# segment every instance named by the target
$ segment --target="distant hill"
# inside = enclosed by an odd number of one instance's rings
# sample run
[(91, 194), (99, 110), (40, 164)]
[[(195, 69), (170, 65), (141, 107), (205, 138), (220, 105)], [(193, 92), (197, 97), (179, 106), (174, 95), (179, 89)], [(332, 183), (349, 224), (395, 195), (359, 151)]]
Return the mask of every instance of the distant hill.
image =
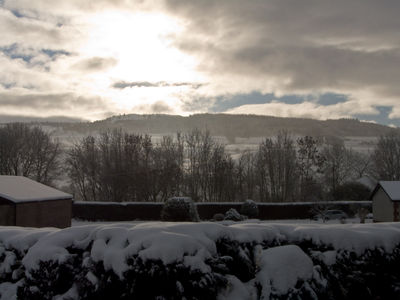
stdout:
[(84, 120), (79, 118), (67, 117), (63, 116), (41, 117), (19, 116), (5, 115), (1, 115), (0, 113), (0, 124), (10, 123), (14, 122), (29, 123), (66, 123), (83, 122)]
[(267, 116), (251, 115), (207, 114), (197, 114), (189, 116), (165, 115), (161, 114), (147, 115), (130, 114), (126, 115), (115, 116), (103, 120), (90, 123), (79, 123), (63, 124), (64, 130), (69, 130), (82, 133), (100, 131), (116, 128), (122, 128), (129, 132), (153, 134), (167, 134), (190, 131), (195, 128), (210, 130), (211, 134), (215, 136), (224, 136), (231, 140), (235, 137), (252, 137), (271, 136), (282, 130), (286, 130), (295, 135), (330, 136), (344, 137), (349, 136), (372, 137), (380, 136), (392, 130), (399, 130), (387, 126), (366, 122), (362, 122), (356, 119), (347, 119), (329, 120), (323, 121), (311, 119), (297, 118), (287, 118)]

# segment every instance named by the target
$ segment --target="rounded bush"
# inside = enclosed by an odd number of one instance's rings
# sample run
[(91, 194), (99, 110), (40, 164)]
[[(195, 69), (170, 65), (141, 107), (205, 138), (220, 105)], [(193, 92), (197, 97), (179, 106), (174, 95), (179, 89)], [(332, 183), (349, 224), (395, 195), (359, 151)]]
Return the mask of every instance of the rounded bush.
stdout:
[(172, 197), (165, 202), (161, 212), (161, 219), (164, 221), (171, 221), (178, 222), (185, 221), (194, 222), (198, 222), (199, 218), (197, 208), (195, 204), (190, 197)]
[(240, 212), (241, 214), (246, 216), (249, 218), (257, 218), (259, 214), (259, 210), (257, 204), (252, 200), (248, 199), (241, 205)]
[(240, 215), (240, 214), (236, 209), (232, 208), (231, 208), (225, 213), (225, 217), (224, 220), (237, 221), (241, 221), (245, 219), (244, 216)]
[(214, 213), (213, 220), (218, 221), (223, 221), (225, 217), (225, 215), (220, 213), (216, 213), (215, 215)]

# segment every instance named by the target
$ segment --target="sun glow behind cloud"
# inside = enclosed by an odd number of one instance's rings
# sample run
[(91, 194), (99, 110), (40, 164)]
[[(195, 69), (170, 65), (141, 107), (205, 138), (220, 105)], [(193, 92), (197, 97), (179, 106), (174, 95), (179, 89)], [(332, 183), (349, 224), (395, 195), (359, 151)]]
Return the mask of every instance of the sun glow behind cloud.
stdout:
[[(115, 64), (97, 72), (92, 72), (86, 75), (85, 88), (88, 92), (98, 94), (113, 100), (121, 110), (136, 108), (159, 101), (163, 101), (176, 109), (175, 113), (180, 113), (177, 103), (179, 93), (192, 87), (185, 85), (172, 85), (177, 82), (201, 82), (202, 78), (196, 71), (196, 62), (194, 58), (183, 53), (173, 46), (172, 38), (183, 30), (183, 24), (177, 20), (162, 14), (143, 12), (137, 13), (113, 11), (108, 11), (95, 14), (83, 20), (87, 29), (87, 39), (79, 50), (81, 57), (99, 57), (115, 60)], [(120, 81), (129, 82), (167, 82), (172, 86), (136, 87), (129, 87), (122, 89), (112, 89), (113, 84)]]
[[(399, 85), (400, 67), (399, 19), (396, 13), (400, 8), (400, 1), (381, 1), (353, 0), (351, 7), (346, 0), (338, 0), (333, 7), (329, 1), (305, 1), (298, 5), (293, 1), (248, 1), (148, 0), (128, 1), (100, 0), (96, 1), (0, 0), (0, 64), (5, 72), (0, 72), (0, 115), (70, 116), (93, 120), (120, 113), (159, 113), (186, 114), (211, 111), (220, 104), (219, 112), (270, 114), (281, 116), (307, 116), (315, 118), (354, 117), (386, 123), (400, 123)], [(327, 101), (319, 101), (327, 95), (346, 95), (339, 103), (328, 97)], [(301, 99), (294, 103), (285, 101), (290, 95)], [(385, 111), (380, 111), (378, 106), (387, 107)]]

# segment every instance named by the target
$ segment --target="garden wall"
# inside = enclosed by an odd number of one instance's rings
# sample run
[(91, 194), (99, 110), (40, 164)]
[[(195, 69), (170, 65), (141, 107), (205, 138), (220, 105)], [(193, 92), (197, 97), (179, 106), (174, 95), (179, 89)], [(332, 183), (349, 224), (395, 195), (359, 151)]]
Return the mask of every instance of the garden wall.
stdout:
[(99, 220), (104, 221), (118, 221), (141, 220), (160, 220), (161, 211), (163, 204), (154, 202), (149, 203), (143, 202), (125, 202), (121, 203), (113, 202), (73, 202), (73, 218), (78, 219), (93, 221)]
[[(163, 203), (155, 202), (126, 202), (122, 203), (110, 202), (73, 202), (73, 218), (78, 219), (94, 221), (96, 220), (109, 221), (149, 220), (160, 220), (160, 214), (162, 209)], [(280, 203), (258, 203), (259, 213), (259, 219), (264, 220), (295, 219), (300, 219), (309, 218), (313, 215), (312, 210), (316, 205), (328, 207), (330, 209), (339, 209), (345, 211), (349, 216), (353, 216), (362, 206), (371, 212), (372, 206), (371, 201), (338, 201), (336, 202), (320, 202), (316, 203), (308, 202)], [(240, 212), (241, 203), (197, 203), (197, 207), (199, 214), (201, 220), (211, 220), (216, 213), (223, 214), (231, 208), (234, 208)]]

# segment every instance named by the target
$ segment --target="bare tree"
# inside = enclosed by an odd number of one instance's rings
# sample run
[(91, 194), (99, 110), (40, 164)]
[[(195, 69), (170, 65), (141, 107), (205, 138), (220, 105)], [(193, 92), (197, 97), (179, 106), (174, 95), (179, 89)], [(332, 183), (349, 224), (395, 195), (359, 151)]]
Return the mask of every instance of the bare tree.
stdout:
[(388, 134), (380, 137), (372, 155), (376, 175), (379, 180), (400, 180), (400, 135), (398, 131), (393, 131)]
[(210, 201), (219, 202), (230, 201), (234, 200), (236, 191), (235, 186), (235, 181), (234, 177), (235, 169), (235, 165), (232, 159), (229, 155), (225, 153), (225, 148), (221, 145), (215, 145), (212, 150), (212, 154), (210, 162), (210, 175), (209, 188), (207, 198)]
[(186, 154), (187, 160), (186, 166), (185, 187), (186, 185), (188, 195), (194, 199), (192, 200), (198, 201), (200, 197), (200, 168), (201, 166), (199, 149), (202, 147), (202, 134), (200, 130), (195, 129), (191, 132), (185, 135)]
[(128, 170), (126, 167), (126, 154), (125, 150), (127, 145), (127, 140), (126, 136), (120, 128), (115, 130), (101, 133), (97, 141), (97, 145), (99, 153), (99, 159), (98, 163), (99, 169), (99, 186), (102, 200), (111, 201), (127, 201), (130, 197), (129, 177)]
[(60, 143), (52, 138), (50, 134), (43, 131), (40, 127), (36, 126), (32, 127), (23, 123), (12, 123), (0, 128), (0, 172), (4, 175), (20, 175), (28, 177), (40, 182), (51, 185), (58, 176), (60, 167), (59, 160), (61, 152)]
[(84, 138), (78, 143), (75, 144), (71, 149), (67, 151), (66, 164), (66, 169), (74, 191), (75, 189), (84, 201), (95, 201), (99, 200), (100, 194), (100, 189), (99, 178), (100, 168), (98, 164), (100, 160), (99, 151), (96, 144), (96, 140), (92, 135)]
[(185, 135), (185, 145), (187, 159), (185, 177), (185, 183), (188, 195), (196, 201), (226, 201), (234, 199), (234, 183), (233, 174), (235, 170), (233, 161), (225, 152), (224, 146), (218, 143), (213, 140), (209, 131), (202, 131), (195, 129)]
[(293, 140), (287, 132), (279, 132), (275, 139), (268, 138), (260, 145), (259, 152), (259, 163), (265, 165), (260, 170), (266, 178), (262, 179), (264, 186), (267, 182), (268, 194), (270, 195), (263, 195), (263, 199), (271, 199), (274, 201), (287, 201), (296, 200), (295, 197), (297, 189), (297, 158)]
[(373, 162), (372, 155), (369, 153), (365, 153), (359, 152), (352, 150), (350, 150), (348, 154), (349, 155), (350, 165), (353, 175), (354, 179), (358, 179), (368, 175), (373, 175)]
[(322, 155), (324, 159), (324, 164), (322, 169), (325, 182), (327, 185), (331, 194), (335, 192), (338, 186), (351, 179), (352, 178), (351, 157), (351, 150), (346, 149), (342, 140), (336, 138), (330, 140), (324, 147), (322, 151)]
[(183, 195), (183, 162), (184, 148), (182, 136), (178, 132), (175, 142), (172, 136), (164, 136), (160, 144), (153, 151), (152, 160), (153, 158), (152, 176), (153, 182), (150, 183), (153, 186), (152, 199), (159, 199), (163, 202), (172, 196), (179, 196)]
[(189, 195), (196, 201), (207, 201), (207, 188), (209, 187), (210, 175), (210, 162), (212, 153), (212, 149), (215, 144), (209, 131), (202, 132), (198, 129), (195, 129), (185, 135), (185, 139), (187, 158), (186, 181)]
[(309, 200), (315, 200), (321, 197), (321, 187), (318, 181), (318, 177), (321, 173), (321, 169), (324, 163), (324, 159), (320, 152), (319, 147), (319, 141), (315, 138), (308, 136), (297, 139), (297, 144), (298, 148), (297, 152), (298, 158), (298, 165), (300, 185), (300, 192), (299, 194), (302, 201)]
[(245, 152), (241, 154), (236, 167), (237, 171), (237, 192), (240, 200), (249, 199), (255, 199), (256, 181), (256, 162), (257, 158), (256, 154), (249, 151), (245, 151)]
[(264, 151), (261, 150), (262, 146), (260, 145), (258, 150), (255, 156), (255, 167), (254, 169), (255, 173), (255, 177), (256, 193), (257, 191), (259, 201), (266, 202), (270, 201), (270, 194), (269, 190), (270, 184), (268, 177), (268, 173), (267, 158), (263, 155)]

